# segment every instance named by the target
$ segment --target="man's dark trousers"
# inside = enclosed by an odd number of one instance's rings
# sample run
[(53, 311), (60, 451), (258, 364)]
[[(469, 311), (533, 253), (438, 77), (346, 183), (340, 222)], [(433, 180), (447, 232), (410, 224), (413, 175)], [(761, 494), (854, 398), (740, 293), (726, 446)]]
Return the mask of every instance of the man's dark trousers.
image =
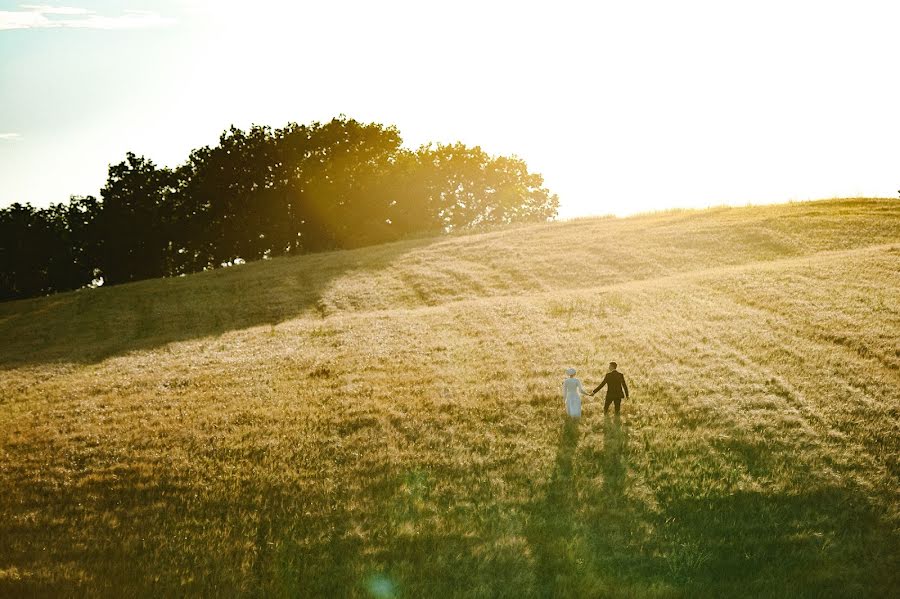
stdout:
[(620, 414), (621, 403), (622, 399), (621, 397), (615, 397), (615, 398), (607, 396), (605, 400), (604, 411), (605, 415), (608, 412), (610, 405), (614, 403), (615, 407), (615, 413), (616, 415)]

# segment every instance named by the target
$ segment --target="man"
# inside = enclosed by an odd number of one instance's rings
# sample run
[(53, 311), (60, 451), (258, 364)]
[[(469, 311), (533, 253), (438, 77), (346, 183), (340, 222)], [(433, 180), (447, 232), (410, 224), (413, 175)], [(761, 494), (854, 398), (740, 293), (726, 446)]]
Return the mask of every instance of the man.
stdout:
[(595, 388), (589, 395), (592, 396), (603, 387), (607, 385), (607, 391), (604, 409), (604, 414), (608, 414), (609, 407), (613, 402), (615, 405), (615, 413), (618, 417), (620, 413), (621, 402), (623, 397), (628, 398), (629, 394), (628, 388), (623, 375), (617, 371), (617, 362), (610, 362), (608, 371), (600, 385)]

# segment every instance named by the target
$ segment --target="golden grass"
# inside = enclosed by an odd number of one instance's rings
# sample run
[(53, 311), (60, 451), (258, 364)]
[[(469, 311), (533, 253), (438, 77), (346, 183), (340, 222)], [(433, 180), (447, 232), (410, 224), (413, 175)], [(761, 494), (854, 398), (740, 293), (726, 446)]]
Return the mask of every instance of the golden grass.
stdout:
[[(845, 200), (567, 222), (258, 263), (177, 279), (151, 281), (0, 305), (0, 485), (0, 595), (533, 596), (889, 596), (898, 592), (900, 561), (900, 203), (894, 200)], [(589, 384), (597, 381), (609, 359), (618, 360), (634, 393), (620, 421), (605, 418), (593, 402), (578, 426), (566, 426), (559, 390), (563, 367), (574, 365)]]

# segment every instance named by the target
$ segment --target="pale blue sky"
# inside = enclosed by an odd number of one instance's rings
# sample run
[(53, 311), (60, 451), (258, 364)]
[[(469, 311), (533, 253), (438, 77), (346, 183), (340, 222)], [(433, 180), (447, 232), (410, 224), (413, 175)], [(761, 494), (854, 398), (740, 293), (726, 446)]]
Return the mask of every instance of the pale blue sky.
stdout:
[(460, 140), (496, 153), (521, 155), (561, 195), (563, 216), (633, 212), (677, 206), (756, 203), (852, 195), (896, 196), (900, 181), (900, 126), (896, 3), (856, 1), (514, 2), (333, 1), (323, 2), (130, 0), (125, 2), (64, 0), (51, 8), (0, 0), (0, 207), (18, 201), (41, 205), (66, 200), (70, 194), (98, 194), (109, 165), (131, 150), (173, 167), (193, 148), (214, 142), (226, 127), (326, 120), (337, 114), (398, 125), (407, 144)]

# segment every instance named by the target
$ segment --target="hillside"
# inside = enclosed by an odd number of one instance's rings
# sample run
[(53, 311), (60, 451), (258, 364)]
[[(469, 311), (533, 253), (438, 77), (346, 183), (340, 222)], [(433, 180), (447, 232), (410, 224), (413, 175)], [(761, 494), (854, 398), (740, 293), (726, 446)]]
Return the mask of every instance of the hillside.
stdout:
[[(92, 594), (110, 595), (429, 596), (624, 596), (628, 597), (891, 596), (900, 588), (900, 201), (858, 199), (578, 220), (261, 262), (193, 275), (0, 304), (0, 596)], [(589, 401), (578, 427), (566, 427), (559, 390), (565, 366), (575, 366), (588, 385), (597, 384), (610, 358), (618, 361), (634, 393), (618, 422)]]

